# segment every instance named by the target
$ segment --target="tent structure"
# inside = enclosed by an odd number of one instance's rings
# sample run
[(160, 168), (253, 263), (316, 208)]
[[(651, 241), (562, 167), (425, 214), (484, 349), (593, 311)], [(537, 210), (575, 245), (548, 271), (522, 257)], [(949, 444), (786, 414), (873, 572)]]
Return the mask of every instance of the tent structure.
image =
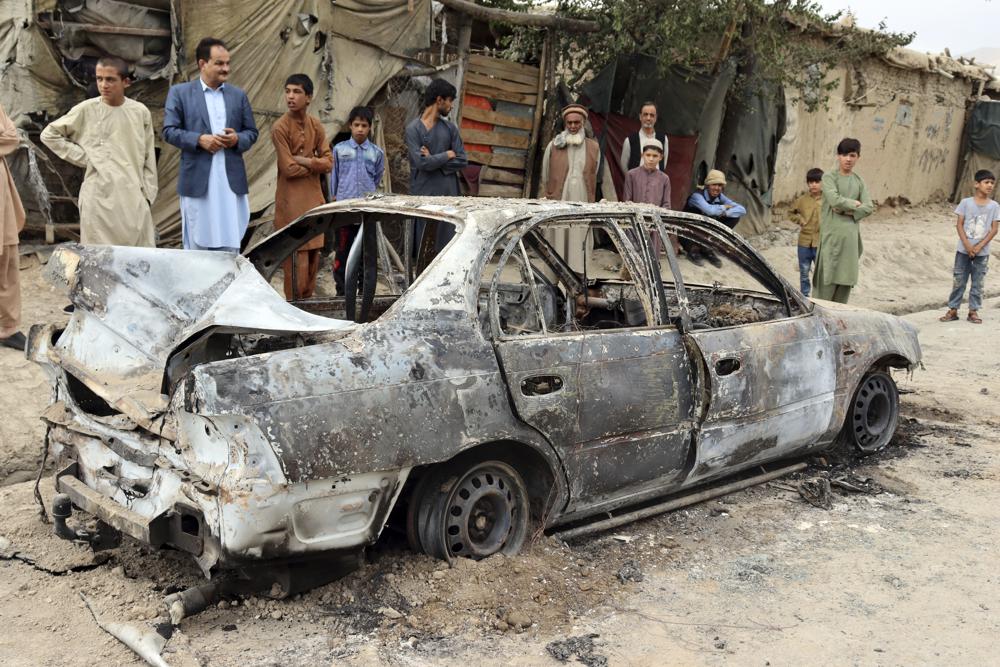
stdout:
[(666, 75), (658, 73), (654, 59), (645, 55), (621, 59), (605, 68), (582, 89), (581, 100), (591, 108), (595, 136), (603, 137), (604, 155), (611, 165), (616, 187), (620, 190), (623, 177), (618, 162), (624, 137), (638, 129), (637, 119), (641, 105), (647, 101), (655, 102), (658, 109), (657, 129), (667, 134), (670, 145), (667, 170), (671, 177), (673, 206), (682, 209), (687, 196), (702, 182), (710, 169), (722, 169), (727, 175), (726, 194), (747, 207), (748, 213), (736, 229), (746, 235), (764, 232), (770, 224), (770, 211), (777, 147), (785, 128), (785, 103), (782, 91), (757, 91), (738, 101), (739, 109), (726, 109), (733, 101), (729, 93), (735, 78), (735, 69), (724, 66), (713, 76), (699, 75), (675, 66)]
[[(298, 72), (307, 73), (317, 84), (311, 111), (319, 116), (331, 138), (342, 128), (351, 107), (368, 102), (386, 82), (431, 45), (432, 0), (227, 0), (219, 2), (199, 2), (192, 0), (4, 0), (0, 7), (0, 101), (25, 135), (25, 142), (45, 124), (88, 96), (94, 61), (103, 53), (117, 54), (131, 63), (138, 79), (127, 93), (151, 108), (156, 126), (162, 126), (163, 105), (169, 85), (193, 78), (197, 72), (193, 49), (202, 37), (213, 36), (227, 42), (232, 58), (231, 82), (248, 92), (261, 137), (246, 155), (251, 211), (261, 211), (272, 203), (276, 176), (274, 151), (268, 135), (272, 124), (284, 113), (283, 88), (287, 75)], [(152, 213), (162, 242), (176, 242), (180, 235), (180, 220), (176, 189), (180, 152), (166, 143), (160, 144), (158, 163), (160, 193)], [(36, 145), (26, 168), (14, 170), (24, 175), (26, 188), (35, 192), (35, 199), (47, 198), (34, 154), (45, 156)]]
[[(973, 105), (966, 128), (962, 161), (952, 198), (955, 201), (972, 194), (972, 186), (975, 173), (980, 170), (985, 169), (1000, 175), (1000, 101), (981, 99)], [(992, 196), (1000, 202), (1000, 194), (995, 190)]]

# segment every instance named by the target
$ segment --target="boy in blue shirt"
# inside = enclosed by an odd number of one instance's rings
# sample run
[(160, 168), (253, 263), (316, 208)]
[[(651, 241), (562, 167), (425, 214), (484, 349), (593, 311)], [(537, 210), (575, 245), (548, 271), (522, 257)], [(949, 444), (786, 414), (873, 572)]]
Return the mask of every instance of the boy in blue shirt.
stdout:
[[(384, 171), (384, 151), (369, 140), (374, 115), (370, 108), (359, 106), (351, 110), (348, 121), (352, 138), (338, 143), (333, 148), (334, 167), (331, 173), (329, 189), (332, 201), (359, 198), (376, 191), (381, 183)], [(333, 270), (338, 295), (344, 294), (344, 272), (349, 251), (360, 225), (346, 225), (338, 229)]]
[(1000, 204), (990, 198), (996, 183), (995, 175), (987, 170), (978, 170), (975, 175), (974, 196), (963, 199), (954, 210), (957, 216), (956, 226), (959, 239), (955, 256), (953, 289), (950, 295), (946, 314), (938, 319), (945, 322), (958, 320), (958, 309), (963, 298), (966, 286), (970, 278), (968, 321), (977, 324), (983, 323), (977, 312), (981, 307), (984, 279), (987, 272), (991, 241), (997, 233), (1000, 220)]

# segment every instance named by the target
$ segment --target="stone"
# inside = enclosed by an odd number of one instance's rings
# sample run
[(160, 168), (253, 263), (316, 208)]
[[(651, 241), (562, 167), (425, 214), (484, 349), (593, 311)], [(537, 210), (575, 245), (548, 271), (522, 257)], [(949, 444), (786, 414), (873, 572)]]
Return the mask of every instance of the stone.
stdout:
[(382, 607), (377, 611), (384, 616), (389, 619), (395, 620), (403, 617), (403, 614), (391, 607)]
[(530, 627), (532, 624), (532, 620), (528, 614), (519, 610), (512, 610), (507, 613), (505, 620), (508, 625), (518, 629), (522, 629)]

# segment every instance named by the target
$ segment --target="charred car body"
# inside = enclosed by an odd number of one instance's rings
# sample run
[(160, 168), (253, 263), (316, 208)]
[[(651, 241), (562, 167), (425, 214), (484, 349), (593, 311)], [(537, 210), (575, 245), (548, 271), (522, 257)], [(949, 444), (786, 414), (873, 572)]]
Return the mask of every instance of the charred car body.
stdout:
[[(869, 452), (885, 445), (895, 430), (899, 397), (888, 371), (920, 363), (916, 329), (895, 317), (806, 299), (777, 275), (752, 248), (727, 229), (705, 218), (636, 205), (473, 199), (387, 197), (321, 206), (239, 257), (190, 251), (72, 246), (56, 251), (49, 265), (77, 308), (65, 330), (49, 324), (32, 329), (28, 352), (53, 378), (53, 400), (45, 415), (49, 451), (59, 460), (57, 488), (103, 523), (148, 543), (189, 551), (205, 571), (251, 562), (357, 551), (376, 540), (395, 507), (414, 548), (442, 558), (516, 552), (534, 527), (554, 527), (699, 485), (768, 462), (809, 453), (840, 442)], [(347, 296), (285, 302), (268, 282), (286, 256), (317, 235), (358, 222), (363, 226), (348, 263)], [(669, 235), (712, 247), (725, 262), (722, 270), (678, 263)], [(452, 225), (455, 237), (438, 253), (412, 242), (412, 230)]]

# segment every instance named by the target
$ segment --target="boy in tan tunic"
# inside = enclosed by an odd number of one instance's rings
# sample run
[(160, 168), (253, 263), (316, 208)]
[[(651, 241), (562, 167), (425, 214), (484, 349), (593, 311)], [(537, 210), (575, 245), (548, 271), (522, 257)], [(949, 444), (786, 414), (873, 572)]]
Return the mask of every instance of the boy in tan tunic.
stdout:
[(818, 168), (811, 168), (806, 175), (806, 180), (808, 191), (795, 200), (790, 211), (790, 220), (800, 226), (800, 232), (797, 244), (797, 253), (800, 275), (800, 288), (803, 295), (809, 297), (811, 287), (810, 274), (816, 258), (819, 239), (823, 171)]
[(24, 350), (25, 338), (20, 330), (21, 300), (19, 281), (19, 233), (25, 222), (24, 211), (11, 174), (6, 163), (6, 156), (13, 153), (19, 146), (19, 139), (15, 126), (0, 105), (0, 345), (20, 350)]
[[(331, 172), (333, 164), (331, 150), (325, 139), (325, 132), (319, 120), (307, 113), (314, 89), (312, 80), (306, 74), (293, 74), (285, 82), (285, 99), (288, 110), (274, 125), (271, 131), (271, 138), (276, 151), (278, 175), (275, 202), (275, 228), (280, 230), (311, 209), (325, 203), (321, 182), (322, 175)], [(290, 300), (311, 297), (315, 289), (323, 237), (317, 236), (299, 247), (294, 256), (283, 263), (285, 297)]]
[(155, 235), (150, 208), (158, 193), (158, 186), (154, 146), (154, 134), (150, 112), (143, 104), (125, 97), (125, 90), (131, 82), (126, 63), (118, 57), (100, 58), (96, 66), (96, 81), (100, 95), (76, 105), (65, 115), (49, 124), (39, 137), (56, 155), (86, 171), (79, 195), (81, 243), (154, 247)]

